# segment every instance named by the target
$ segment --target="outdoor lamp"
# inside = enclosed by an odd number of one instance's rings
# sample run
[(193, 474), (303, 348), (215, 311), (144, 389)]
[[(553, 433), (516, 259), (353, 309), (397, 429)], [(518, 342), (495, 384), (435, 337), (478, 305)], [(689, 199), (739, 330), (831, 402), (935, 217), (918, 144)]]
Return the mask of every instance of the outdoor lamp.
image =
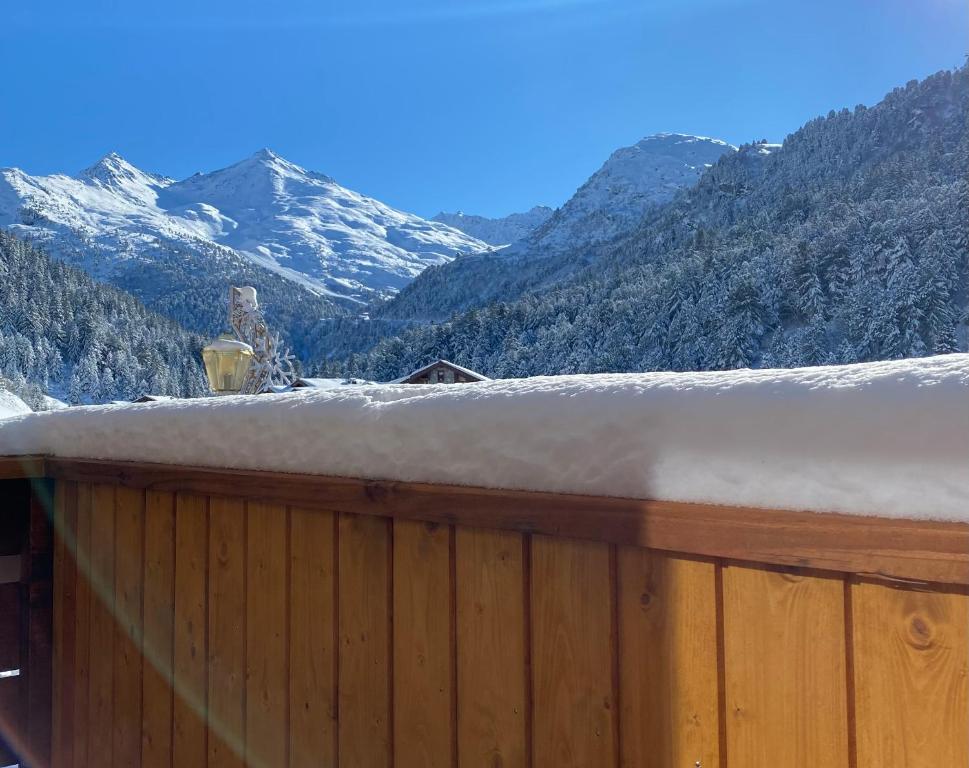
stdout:
[(210, 387), (216, 394), (236, 394), (241, 390), (254, 355), (252, 347), (248, 344), (235, 339), (230, 334), (224, 334), (203, 348), (202, 355)]

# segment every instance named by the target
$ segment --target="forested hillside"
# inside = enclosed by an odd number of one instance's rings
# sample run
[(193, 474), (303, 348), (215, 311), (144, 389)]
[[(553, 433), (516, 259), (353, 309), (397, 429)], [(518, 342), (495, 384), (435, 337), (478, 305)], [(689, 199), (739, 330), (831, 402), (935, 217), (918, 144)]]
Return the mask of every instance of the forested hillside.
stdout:
[(42, 390), (73, 403), (129, 399), (144, 393), (181, 396), (198, 396), (207, 391), (200, 354), (203, 338), (188, 333), (173, 322), (149, 310), (137, 300), (118, 289), (95, 282), (83, 272), (51, 258), (32, 245), (0, 231), (0, 372), (34, 408), (40, 404)]
[(356, 364), (367, 378), (389, 379), (440, 356), (495, 376), (607, 371), (720, 369), (749, 366), (788, 366), (898, 358), (966, 349), (969, 222), (969, 137), (969, 72), (965, 66), (896, 89), (874, 108), (857, 107), (814, 120), (787, 138), (781, 148), (755, 143), (723, 158), (669, 205), (648, 213), (633, 233), (602, 246), (577, 274), (557, 277), (572, 254), (555, 255), (529, 268), (527, 279), (514, 281), (512, 299), (472, 309), (443, 324), (415, 328), (381, 343)]

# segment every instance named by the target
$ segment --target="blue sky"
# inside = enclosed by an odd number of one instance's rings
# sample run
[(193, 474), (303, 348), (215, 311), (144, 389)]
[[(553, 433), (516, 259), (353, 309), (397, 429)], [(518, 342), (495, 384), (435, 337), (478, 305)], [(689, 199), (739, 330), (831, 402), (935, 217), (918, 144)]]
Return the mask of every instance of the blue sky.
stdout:
[(803, 122), (832, 108), (874, 103), (892, 87), (963, 62), (968, 51), (969, 5), (965, 0), (813, 0), (763, 2), (731, 0), (386, 0), (269, 2), (264, 0), (33, 0), (0, 10), (0, 166), (19, 166), (32, 173), (75, 172), (114, 149), (140, 167), (180, 178), (233, 163), (266, 145), (300, 165), (329, 174), (345, 185), (426, 217), (442, 209), (500, 215), (541, 203), (559, 206), (615, 149), (656, 131), (679, 131), (719, 137), (735, 143), (764, 138), (777, 142)]

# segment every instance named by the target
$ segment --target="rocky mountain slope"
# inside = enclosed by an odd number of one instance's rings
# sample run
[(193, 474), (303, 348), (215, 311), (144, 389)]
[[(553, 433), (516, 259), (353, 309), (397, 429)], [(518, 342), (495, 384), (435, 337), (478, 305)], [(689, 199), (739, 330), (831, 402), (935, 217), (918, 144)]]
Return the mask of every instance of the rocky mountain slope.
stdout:
[(553, 214), (553, 209), (547, 206), (535, 206), (528, 211), (521, 213), (514, 213), (504, 217), (494, 218), (466, 214), (462, 212), (451, 213), (441, 212), (431, 219), (461, 231), (494, 246), (507, 245), (521, 240), (546, 222)]

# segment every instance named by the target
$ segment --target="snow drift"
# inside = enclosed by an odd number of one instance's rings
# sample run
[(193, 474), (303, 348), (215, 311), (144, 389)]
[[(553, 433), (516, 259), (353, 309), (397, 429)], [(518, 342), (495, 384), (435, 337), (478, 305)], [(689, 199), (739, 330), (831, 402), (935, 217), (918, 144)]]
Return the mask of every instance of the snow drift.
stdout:
[(31, 408), (20, 398), (11, 392), (6, 390), (0, 389), (0, 419), (12, 416), (21, 415), (31, 413)]
[(507, 380), (461, 385), (378, 385), (264, 395), (79, 408), (10, 418), (0, 423), (0, 454), (31, 454), (143, 461), (521, 489), (903, 517), (969, 521), (969, 354), (910, 360), (788, 370), (741, 370), (726, 372), (586, 375)]

